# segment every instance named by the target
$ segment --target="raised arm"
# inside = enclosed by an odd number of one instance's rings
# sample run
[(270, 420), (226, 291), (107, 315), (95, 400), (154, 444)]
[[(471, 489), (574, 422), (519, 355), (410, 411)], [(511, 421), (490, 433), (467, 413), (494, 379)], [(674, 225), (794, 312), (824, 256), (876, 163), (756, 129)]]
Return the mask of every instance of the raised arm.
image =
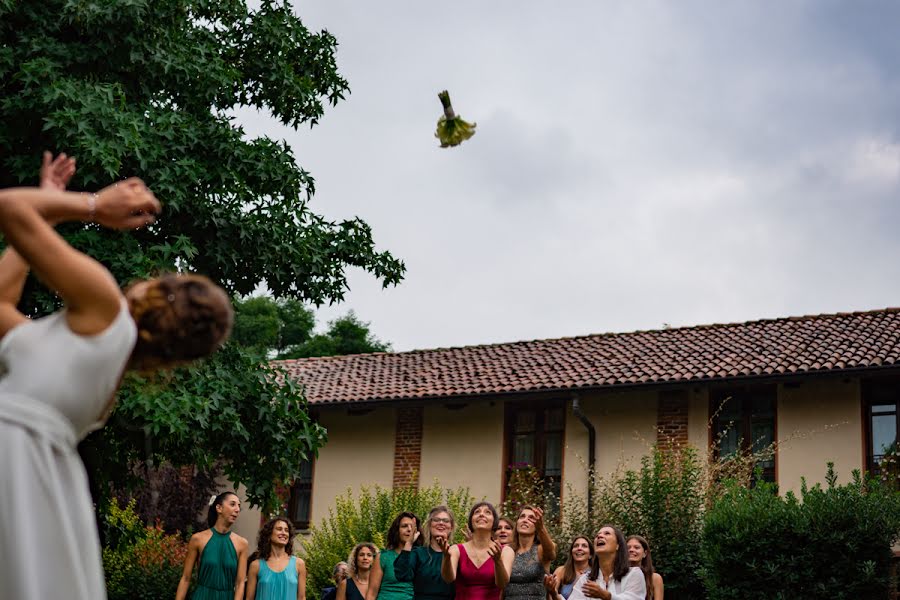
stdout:
[(510, 546), (501, 546), (499, 542), (493, 541), (491, 550), (490, 548), (489, 553), (494, 561), (495, 585), (502, 590), (508, 585), (510, 575), (515, 557), (515, 553)]
[[(374, 558), (371, 571), (369, 577), (369, 582), (367, 592), (365, 596), (366, 600), (377, 600), (378, 595), (383, 578), (383, 570), (381, 564), (381, 552), (378, 552)], [(392, 550), (383, 550), (389, 552)]]
[[(0, 337), (18, 324), (27, 319), (17, 310), (29, 269), (28, 265), (22, 258), (11, 246), (7, 246), (0, 257)], [(40, 188), (49, 190), (64, 191), (75, 171), (75, 162), (74, 158), (67, 157), (64, 153), (59, 155), (54, 159), (50, 152), (44, 152), (40, 172)]]
[(8, 242), (35, 271), (39, 278), (62, 297), (68, 308), (67, 317), (69, 327), (77, 333), (88, 335), (100, 332), (110, 324), (120, 310), (121, 292), (108, 270), (96, 261), (71, 247), (48, 222), (74, 221), (95, 221), (110, 228), (131, 229), (150, 224), (160, 209), (160, 204), (140, 180), (132, 179), (106, 188), (96, 195), (27, 188), (0, 189), (0, 229)]
[(459, 547), (456, 545), (450, 546), (447, 539), (441, 537), (439, 542), (442, 552), (441, 577), (447, 584), (455, 582), (460, 556)]
[(536, 507), (533, 511), (536, 519), (535, 526), (538, 539), (540, 543), (539, 547), (540, 559), (546, 571), (549, 566), (555, 559), (557, 555), (557, 547), (550, 535), (543, 520), (543, 510)]

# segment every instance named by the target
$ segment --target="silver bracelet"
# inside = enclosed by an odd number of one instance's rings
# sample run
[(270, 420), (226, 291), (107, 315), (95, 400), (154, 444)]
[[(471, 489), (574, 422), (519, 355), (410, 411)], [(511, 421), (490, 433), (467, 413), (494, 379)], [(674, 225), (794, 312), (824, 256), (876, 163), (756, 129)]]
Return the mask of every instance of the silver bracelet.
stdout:
[(88, 212), (88, 222), (94, 222), (96, 214), (96, 209), (97, 193), (89, 193), (85, 192), (87, 194)]

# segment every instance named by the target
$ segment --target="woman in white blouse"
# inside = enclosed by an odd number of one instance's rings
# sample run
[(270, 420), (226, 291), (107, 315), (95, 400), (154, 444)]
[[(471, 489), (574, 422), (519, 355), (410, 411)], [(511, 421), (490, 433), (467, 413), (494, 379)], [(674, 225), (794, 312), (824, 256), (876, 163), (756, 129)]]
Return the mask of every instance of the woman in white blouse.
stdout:
[[(568, 600), (585, 600), (591, 598), (602, 600), (644, 600), (646, 596), (646, 583), (643, 573), (639, 567), (630, 567), (628, 559), (624, 534), (617, 528), (610, 525), (603, 525), (594, 538), (595, 551), (590, 570), (576, 581)], [(548, 589), (555, 590), (558, 583), (553, 575), (548, 575), (545, 579), (545, 585)]]

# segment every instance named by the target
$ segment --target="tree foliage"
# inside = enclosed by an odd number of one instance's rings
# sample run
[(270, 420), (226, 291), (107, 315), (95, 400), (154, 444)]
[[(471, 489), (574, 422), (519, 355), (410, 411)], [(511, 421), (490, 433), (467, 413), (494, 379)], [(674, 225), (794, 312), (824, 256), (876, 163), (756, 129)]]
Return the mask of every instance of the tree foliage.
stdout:
[[(368, 271), (388, 286), (401, 281), (404, 263), (376, 247), (369, 226), (358, 218), (332, 223), (309, 209), (315, 181), (296, 161), (288, 144), (263, 137), (251, 139), (235, 121), (234, 110), (244, 107), (259, 110), (294, 128), (317, 123), (325, 109), (346, 97), (348, 85), (335, 66), (336, 39), (328, 32), (310, 32), (284, 1), (263, 0), (255, 10), (238, 0), (49, 0), (42, 2), (0, 2), (0, 187), (35, 183), (41, 150), (65, 151), (79, 159), (72, 189), (95, 190), (114, 179), (134, 175), (144, 178), (164, 204), (164, 212), (154, 226), (134, 233), (110, 232), (91, 226), (69, 226), (62, 231), (73, 244), (106, 264), (121, 283), (159, 271), (186, 270), (201, 272), (222, 283), (230, 293), (248, 295), (262, 283), (276, 296), (315, 304), (340, 300), (347, 288), (346, 269), (352, 266)], [(300, 462), (324, 440), (324, 432), (307, 419), (298, 389), (277, 384), (279, 374), (237, 346), (204, 363), (153, 379), (130, 377), (123, 387), (115, 415), (107, 429), (89, 439), (85, 451), (93, 476), (106, 481), (124, 476), (136, 459), (207, 465), (223, 455), (231, 480), (247, 484), (253, 503), (274, 503), (275, 480), (295, 477)], [(56, 308), (57, 299), (30, 280), (21, 308), (35, 316)]]

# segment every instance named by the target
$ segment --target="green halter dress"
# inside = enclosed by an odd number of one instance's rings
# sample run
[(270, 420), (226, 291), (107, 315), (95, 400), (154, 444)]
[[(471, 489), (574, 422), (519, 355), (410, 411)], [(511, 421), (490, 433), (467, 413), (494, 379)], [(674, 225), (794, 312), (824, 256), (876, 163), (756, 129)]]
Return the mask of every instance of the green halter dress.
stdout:
[(191, 600), (233, 600), (235, 591), (238, 562), (236, 550), (230, 536), (232, 532), (220, 533), (214, 528), (210, 528), (212, 535), (201, 553), (198, 577), (198, 585)]

